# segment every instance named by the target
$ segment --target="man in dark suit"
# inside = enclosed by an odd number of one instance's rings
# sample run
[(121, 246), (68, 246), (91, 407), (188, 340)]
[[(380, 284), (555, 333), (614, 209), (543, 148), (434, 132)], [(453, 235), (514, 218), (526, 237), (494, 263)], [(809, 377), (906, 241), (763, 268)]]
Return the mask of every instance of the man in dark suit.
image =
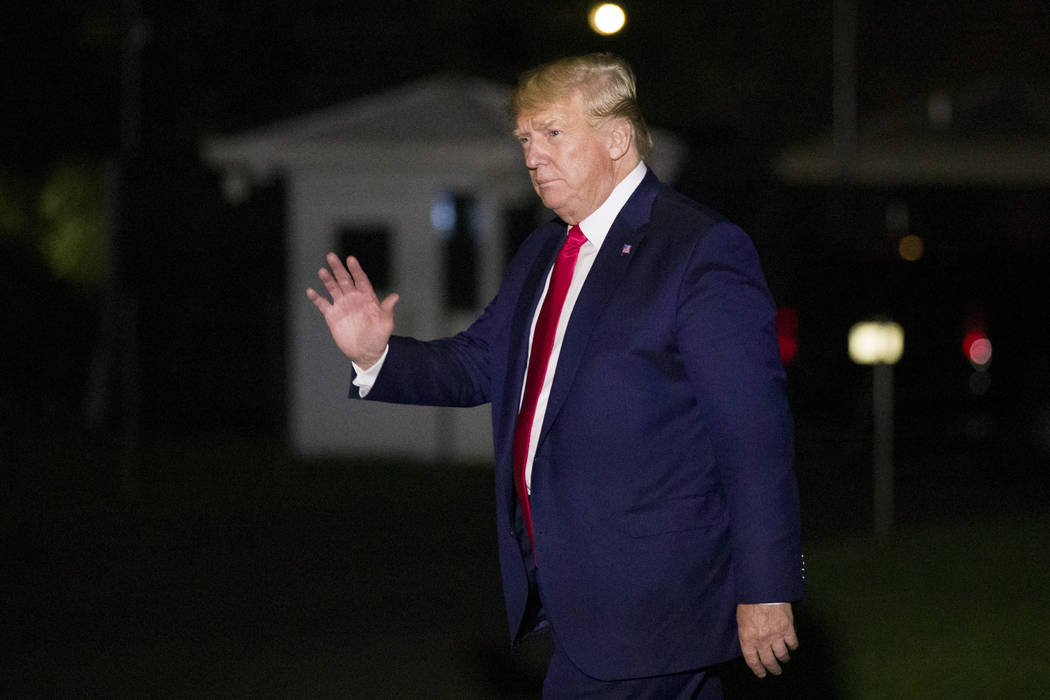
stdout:
[(492, 405), (499, 555), (512, 642), (537, 630), (549, 629), (555, 644), (544, 687), (544, 697), (721, 697), (710, 667), (742, 654), (756, 675), (777, 674), (797, 644), (790, 603), (803, 595), (797, 489), (793, 469), (793, 431), (774, 330), (774, 309), (752, 243), (740, 229), (661, 183), (643, 162), (652, 142), (637, 105), (633, 75), (625, 62), (606, 53), (559, 60), (525, 73), (513, 96), (516, 132), (535, 191), (558, 218), (532, 232), (506, 269), (498, 294), (469, 329), (451, 338), (427, 342), (392, 335), (395, 294), (380, 302), (356, 259), (328, 256), (329, 267), (319, 272), (330, 298), (308, 290), (341, 350), (354, 362), (352, 398), (452, 406)]

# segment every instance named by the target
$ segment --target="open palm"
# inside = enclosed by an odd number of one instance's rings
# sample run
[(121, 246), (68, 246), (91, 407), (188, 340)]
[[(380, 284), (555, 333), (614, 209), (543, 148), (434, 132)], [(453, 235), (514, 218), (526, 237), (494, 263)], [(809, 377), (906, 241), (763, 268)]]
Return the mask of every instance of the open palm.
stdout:
[(390, 294), (380, 303), (370, 282), (356, 258), (352, 256), (347, 258), (346, 267), (334, 253), (329, 253), (326, 259), (331, 270), (320, 268), (318, 275), (328, 292), (330, 300), (310, 287), (307, 291), (307, 296), (321, 312), (339, 349), (362, 369), (367, 369), (382, 357), (393, 330), (393, 309), (399, 298), (397, 294)]

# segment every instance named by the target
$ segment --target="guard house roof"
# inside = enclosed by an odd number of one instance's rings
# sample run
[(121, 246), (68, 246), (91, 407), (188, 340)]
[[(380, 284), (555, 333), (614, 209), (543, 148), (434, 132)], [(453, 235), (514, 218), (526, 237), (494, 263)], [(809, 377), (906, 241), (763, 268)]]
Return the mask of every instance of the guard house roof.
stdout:
[[(215, 166), (244, 168), (256, 179), (266, 179), (284, 167), (330, 165), (345, 170), (408, 172), (454, 168), (477, 168), (496, 177), (510, 169), (520, 177), (523, 169), (521, 150), (512, 136), (513, 122), (507, 110), (511, 88), (501, 84), (464, 76), (441, 74), (396, 87), (391, 90), (233, 136), (207, 139), (201, 148), (204, 159)], [(648, 160), (661, 176), (673, 180), (685, 151), (677, 137), (654, 129), (656, 145)]]

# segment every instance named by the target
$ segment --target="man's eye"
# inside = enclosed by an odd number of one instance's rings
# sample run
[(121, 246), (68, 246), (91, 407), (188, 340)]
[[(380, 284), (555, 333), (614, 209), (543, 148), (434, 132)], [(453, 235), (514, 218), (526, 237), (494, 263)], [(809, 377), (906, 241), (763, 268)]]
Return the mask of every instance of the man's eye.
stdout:
[(549, 133), (550, 136), (557, 136), (561, 134), (561, 130), (558, 130), (554, 129), (556, 130), (551, 130)]

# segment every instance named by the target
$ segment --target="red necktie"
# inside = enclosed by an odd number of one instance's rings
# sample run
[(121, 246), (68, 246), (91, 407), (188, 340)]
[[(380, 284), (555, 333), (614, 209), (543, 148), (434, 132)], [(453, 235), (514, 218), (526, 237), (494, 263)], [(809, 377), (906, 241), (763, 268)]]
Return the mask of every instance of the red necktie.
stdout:
[(578, 225), (573, 225), (554, 265), (547, 291), (536, 322), (531, 345), (523, 395), (514, 433), (514, 480), (519, 503), (531, 545), (533, 541), (533, 532), (525, 470), (530, 440), (530, 435), (536, 412), (537, 402), (549, 362), (555, 333), (559, 318), (573, 274), (580, 247), (587, 240)]

